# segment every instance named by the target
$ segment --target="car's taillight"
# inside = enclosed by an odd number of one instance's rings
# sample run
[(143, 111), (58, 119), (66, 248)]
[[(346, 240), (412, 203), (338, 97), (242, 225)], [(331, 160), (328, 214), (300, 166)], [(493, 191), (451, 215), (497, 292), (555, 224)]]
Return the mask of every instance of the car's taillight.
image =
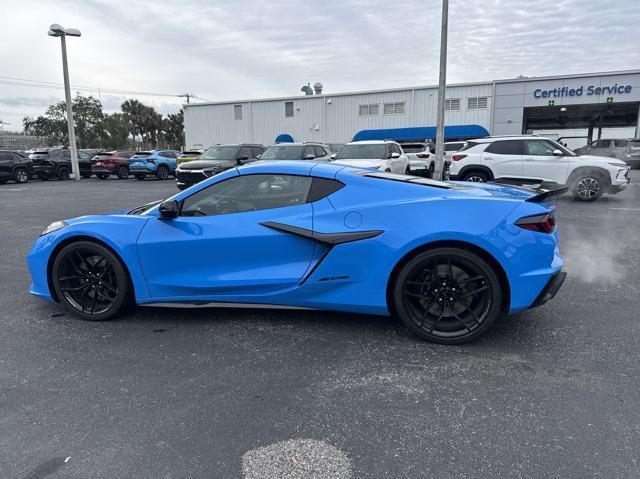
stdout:
[(556, 222), (553, 212), (545, 214), (524, 217), (515, 222), (516, 225), (524, 229), (545, 233), (551, 233), (555, 230)]
[(468, 156), (465, 154), (455, 154), (451, 157), (453, 161), (458, 161), (463, 159)]
[(430, 153), (418, 153), (416, 156), (419, 158), (424, 159), (428, 159), (430, 155), (428, 154)]

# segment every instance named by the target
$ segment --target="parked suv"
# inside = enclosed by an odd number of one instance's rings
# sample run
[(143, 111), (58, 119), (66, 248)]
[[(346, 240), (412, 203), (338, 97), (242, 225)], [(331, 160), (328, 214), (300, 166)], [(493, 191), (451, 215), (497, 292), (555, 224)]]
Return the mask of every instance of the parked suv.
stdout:
[(168, 179), (169, 175), (174, 173), (176, 168), (176, 160), (181, 152), (174, 150), (153, 150), (149, 151), (138, 152), (131, 156), (129, 163), (129, 169), (136, 179), (140, 180), (144, 180), (147, 175), (153, 175), (162, 180)]
[(409, 160), (410, 170), (411, 173), (423, 176), (432, 176), (435, 168), (435, 146), (430, 142), (412, 142), (410, 143), (402, 143), (400, 144), (403, 151), (407, 156)]
[(34, 172), (32, 162), (30, 159), (18, 152), (7, 150), (0, 150), (0, 184), (5, 184), (8, 180), (12, 180), (18, 183), (25, 183), (33, 176)]
[(633, 168), (640, 167), (640, 139), (602, 139), (592, 142), (590, 146), (586, 146), (572, 150), (579, 155), (593, 155), (617, 158), (626, 162)]
[(280, 143), (269, 147), (261, 157), (262, 160), (330, 160), (331, 156), (331, 151), (328, 145), (310, 142), (308, 143)]
[(584, 201), (594, 201), (604, 193), (617, 193), (625, 189), (629, 182), (628, 172), (630, 167), (620, 160), (606, 157), (590, 156), (580, 156), (556, 142), (546, 138), (534, 136), (515, 136), (513, 137), (490, 137), (469, 141), (465, 147), (453, 155), (449, 178), (475, 182), (483, 182), (496, 179), (515, 179), (524, 183), (545, 182), (567, 185), (576, 199)]
[(227, 145), (217, 145), (210, 148), (200, 155), (198, 159), (179, 164), (176, 170), (176, 183), (178, 188), (182, 190), (191, 186), (209, 177), (226, 170), (237, 166), (256, 161), (267, 149), (264, 145), (256, 144), (231, 144)]
[[(49, 150), (39, 150), (28, 156), (33, 162), (34, 169), (38, 176), (42, 180), (47, 180), (53, 177), (56, 177), (61, 180), (68, 180), (72, 171), (71, 158), (71, 153), (69, 149), (51, 149)], [(92, 175), (91, 166), (91, 155), (83, 151), (78, 151), (78, 156), (80, 173), (83, 178), (88, 178)]]
[(114, 174), (120, 179), (127, 179), (129, 176), (129, 160), (133, 153), (132, 151), (112, 151), (110, 152), (99, 152), (91, 159), (91, 165), (92, 173), (96, 175), (99, 179), (105, 179)]
[(410, 170), (409, 159), (397, 142), (391, 141), (371, 140), (373, 141), (366, 141), (352, 142), (345, 145), (338, 154), (331, 157), (338, 163), (355, 167), (377, 169), (382, 171), (400, 174), (409, 174)]

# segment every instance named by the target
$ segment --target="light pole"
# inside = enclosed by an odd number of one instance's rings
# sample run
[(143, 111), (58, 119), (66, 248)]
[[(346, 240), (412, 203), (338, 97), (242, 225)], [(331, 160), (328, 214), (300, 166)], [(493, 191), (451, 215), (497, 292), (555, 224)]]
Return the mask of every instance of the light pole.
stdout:
[(71, 28), (66, 29), (58, 24), (52, 24), (48, 32), (48, 36), (61, 37), (61, 42), (63, 69), (64, 83), (67, 113), (68, 133), (71, 157), (72, 170), (75, 180), (80, 180), (80, 176), (78, 156), (75, 134), (69, 78), (66, 47), (66, 36), (81, 37), (80, 30)]
[(434, 178), (439, 179), (443, 179), (444, 159), (444, 127), (445, 113), (446, 75), (447, 45), (448, 23), (448, 0), (442, 0), (442, 16), (440, 54), (440, 67), (439, 78), (438, 101), (436, 139), (436, 159), (434, 171)]

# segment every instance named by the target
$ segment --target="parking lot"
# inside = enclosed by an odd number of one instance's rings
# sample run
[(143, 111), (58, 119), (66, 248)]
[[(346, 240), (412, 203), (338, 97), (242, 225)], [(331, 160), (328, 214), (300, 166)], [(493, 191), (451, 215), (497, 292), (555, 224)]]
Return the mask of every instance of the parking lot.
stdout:
[(554, 301), (499, 322), (481, 339), (465, 346), (439, 346), (419, 340), (393, 319), (316, 311), (217, 309), (139, 308), (114, 322), (83, 322), (28, 295), (29, 277), (24, 259), (34, 239), (53, 220), (115, 210), (159, 199), (176, 192), (174, 181), (97, 179), (0, 185), (2, 260), (0, 264), (0, 478), (95, 478), (146, 477), (171, 478), (261, 477), (466, 477), (471, 478), (640, 477), (640, 321), (640, 242), (640, 171), (633, 169), (628, 190), (589, 204), (562, 198), (557, 202), (561, 251), (567, 263), (568, 279)]

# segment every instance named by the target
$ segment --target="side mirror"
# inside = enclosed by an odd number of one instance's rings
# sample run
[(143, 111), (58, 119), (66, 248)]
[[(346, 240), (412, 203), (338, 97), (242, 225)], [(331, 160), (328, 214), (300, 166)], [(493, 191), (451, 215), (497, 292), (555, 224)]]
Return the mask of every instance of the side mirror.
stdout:
[(315, 159), (315, 156), (311, 154), (309, 154), (304, 157), (305, 160), (310, 160)]
[(260, 159), (262, 156), (262, 154), (258, 154), (256, 157), (256, 159)]
[(400, 157), (400, 154), (396, 152), (394, 152), (389, 155), (389, 158), (394, 159), (396, 159)]
[(239, 163), (243, 161), (247, 161), (249, 158), (246, 156), (240, 156), (237, 158), (237, 162)]
[(179, 208), (178, 207), (178, 202), (174, 200), (168, 200), (163, 202), (159, 205), (159, 209), (160, 217), (164, 219), (173, 219), (178, 217)]
[(338, 155), (334, 153), (334, 155), (333, 153), (330, 157), (330, 159), (335, 160), (337, 156)]
[(553, 150), (552, 154), (555, 156), (563, 156), (563, 152), (561, 150), (557, 149)]

